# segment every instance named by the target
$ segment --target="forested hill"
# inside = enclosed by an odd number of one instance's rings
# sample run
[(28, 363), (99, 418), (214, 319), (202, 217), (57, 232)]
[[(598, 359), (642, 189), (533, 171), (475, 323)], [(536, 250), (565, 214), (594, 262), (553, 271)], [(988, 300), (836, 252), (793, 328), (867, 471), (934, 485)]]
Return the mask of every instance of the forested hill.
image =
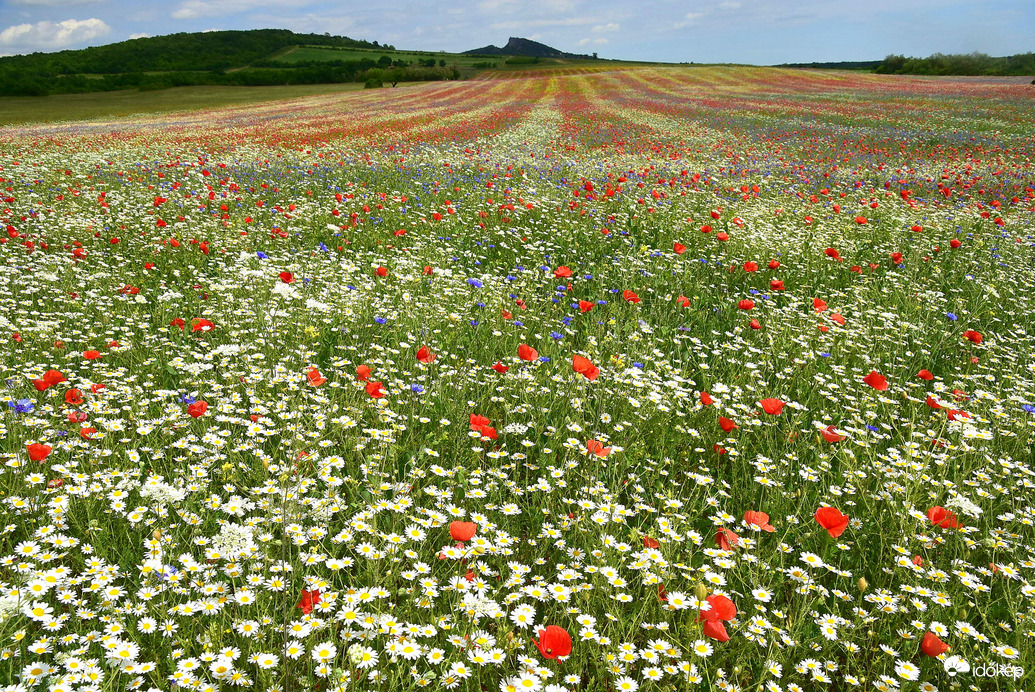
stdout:
[[(50, 93), (75, 93), (137, 88), (152, 89), (198, 84), (283, 84), (352, 81), (377, 64), (373, 61), (349, 60), (349, 51), (394, 51), (394, 47), (337, 36), (314, 34), (297, 34), (289, 30), (263, 29), (259, 30), (184, 33), (142, 38), (78, 50), (0, 57), (0, 95), (42, 95)], [(301, 45), (343, 49), (338, 64), (329, 63), (318, 68), (285, 65), (283, 69), (250, 70), (251, 63), (267, 64), (270, 57)]]
[(377, 48), (379, 44), (336, 36), (313, 34), (297, 34), (289, 30), (261, 29), (261, 30), (182, 33), (134, 39), (101, 46), (50, 53), (37, 53), (0, 58), (0, 68), (52, 74), (112, 74), (155, 71), (210, 71), (241, 67), (287, 47), (302, 44), (357, 48)]

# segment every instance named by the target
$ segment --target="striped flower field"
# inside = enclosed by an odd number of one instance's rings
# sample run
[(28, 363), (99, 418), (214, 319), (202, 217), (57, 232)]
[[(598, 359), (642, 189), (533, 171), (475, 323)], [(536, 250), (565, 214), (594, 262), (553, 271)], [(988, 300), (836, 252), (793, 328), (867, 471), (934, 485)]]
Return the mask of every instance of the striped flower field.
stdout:
[(0, 502), (0, 690), (458, 690), (464, 692), (694, 690), (1022, 690), (1035, 686), (1035, 231), (1035, 87), (1024, 83), (731, 67), (567, 69), (146, 117), (0, 128)]

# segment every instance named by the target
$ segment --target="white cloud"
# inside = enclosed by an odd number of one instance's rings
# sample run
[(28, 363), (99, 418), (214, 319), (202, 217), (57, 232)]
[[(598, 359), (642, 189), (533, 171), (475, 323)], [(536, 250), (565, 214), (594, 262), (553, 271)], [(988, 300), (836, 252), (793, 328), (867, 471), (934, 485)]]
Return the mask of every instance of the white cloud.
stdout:
[(728, 10), (735, 10), (741, 8), (741, 3), (733, 1), (724, 1), (726, 2), (721, 2), (718, 6), (719, 9)]
[(690, 12), (685, 15), (684, 20), (673, 25), (673, 29), (679, 29), (694, 25), (700, 19), (706, 15), (706, 13), (700, 12)]
[(129, 36), (130, 40), (142, 38), (151, 37), (152, 35), (148, 33), (134, 33)]
[(588, 24), (594, 21), (590, 18), (584, 17), (571, 17), (573, 18), (557, 19), (517, 20), (500, 22), (492, 24), (490, 28), (495, 29), (522, 29), (532, 27), (573, 26), (578, 26)]
[(106, 35), (111, 31), (111, 27), (97, 17), (84, 20), (69, 19), (59, 22), (43, 21), (32, 24), (27, 23), (8, 27), (0, 32), (0, 47), (11, 48), (27, 52), (42, 50), (51, 50), (64, 48)]
[(101, 2), (104, 0), (10, 0), (11, 4), (23, 6), (38, 6), (61, 7), (67, 7)]
[(214, 17), (245, 12), (262, 7), (279, 6), (284, 6), (288, 8), (295, 8), (309, 4), (308, 2), (299, 0), (222, 0), (218, 2), (211, 0), (185, 0), (170, 16), (175, 19), (195, 19), (205, 17)]
[(620, 30), (619, 24), (611, 22), (605, 25), (596, 25), (590, 30), (595, 33), (611, 32)]

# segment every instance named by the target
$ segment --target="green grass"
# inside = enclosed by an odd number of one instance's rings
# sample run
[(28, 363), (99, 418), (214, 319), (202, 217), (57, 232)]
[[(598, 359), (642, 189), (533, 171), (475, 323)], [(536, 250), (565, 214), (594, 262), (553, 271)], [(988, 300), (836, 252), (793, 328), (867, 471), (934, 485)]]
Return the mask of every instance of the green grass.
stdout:
[(298, 46), (282, 52), (278, 55), (271, 56), (271, 60), (288, 64), (311, 61), (361, 60), (365, 58), (376, 61), (385, 56), (397, 60), (415, 62), (429, 58), (446, 61), (447, 65), (469, 66), (490, 61), (502, 64), (505, 58), (501, 57), (472, 56), (448, 53), (413, 51), (383, 51), (360, 49), (340, 49), (311, 46)]
[(116, 117), (145, 113), (157, 113), (253, 103), (357, 90), (363, 88), (362, 83), (247, 87), (225, 86), (202, 86), (178, 87), (156, 91), (131, 90), (80, 94), (66, 94), (41, 97), (0, 97), (0, 125)]

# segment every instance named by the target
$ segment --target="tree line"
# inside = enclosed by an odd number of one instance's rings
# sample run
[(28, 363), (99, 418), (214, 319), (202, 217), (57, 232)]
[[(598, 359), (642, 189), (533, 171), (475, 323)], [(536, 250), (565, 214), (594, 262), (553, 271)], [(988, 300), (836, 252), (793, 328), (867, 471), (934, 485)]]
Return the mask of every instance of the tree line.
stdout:
[(1031, 52), (1002, 57), (993, 57), (983, 53), (974, 52), (967, 54), (948, 54), (936, 53), (926, 58), (906, 57), (902, 55), (888, 55), (877, 67), (875, 72), (879, 74), (950, 75), (977, 76), (1022, 76), (1035, 75), (1035, 53)]

